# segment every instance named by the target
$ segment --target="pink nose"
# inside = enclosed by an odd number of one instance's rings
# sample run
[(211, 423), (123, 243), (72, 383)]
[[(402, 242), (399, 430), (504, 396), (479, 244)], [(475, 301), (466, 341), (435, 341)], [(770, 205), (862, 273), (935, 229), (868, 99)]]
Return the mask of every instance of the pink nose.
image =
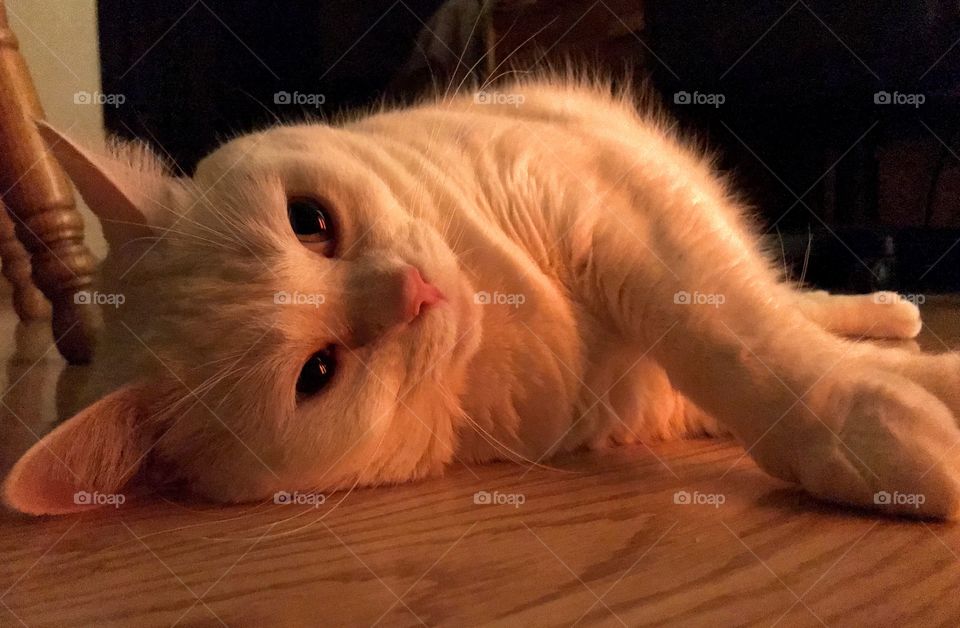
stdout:
[(412, 321), (426, 308), (439, 302), (445, 298), (442, 292), (434, 285), (425, 281), (419, 271), (414, 266), (408, 266), (405, 272), (403, 288), (403, 301), (407, 320)]

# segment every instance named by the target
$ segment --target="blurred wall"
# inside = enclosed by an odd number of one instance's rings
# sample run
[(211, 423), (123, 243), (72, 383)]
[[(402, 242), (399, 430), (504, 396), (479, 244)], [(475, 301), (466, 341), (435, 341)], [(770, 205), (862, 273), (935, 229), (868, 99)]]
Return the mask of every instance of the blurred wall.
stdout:
[[(18, 38), (21, 50), (26, 60), (49, 122), (87, 145), (98, 146), (103, 137), (103, 112), (95, 97), (85, 98), (82, 93), (94, 95), (100, 92), (101, 79), (98, 46), (96, 0), (6, 0), (6, 8), (11, 26)], [(87, 244), (95, 255), (101, 258), (105, 255), (106, 247), (99, 224), (79, 197), (76, 198), (84, 219)]]

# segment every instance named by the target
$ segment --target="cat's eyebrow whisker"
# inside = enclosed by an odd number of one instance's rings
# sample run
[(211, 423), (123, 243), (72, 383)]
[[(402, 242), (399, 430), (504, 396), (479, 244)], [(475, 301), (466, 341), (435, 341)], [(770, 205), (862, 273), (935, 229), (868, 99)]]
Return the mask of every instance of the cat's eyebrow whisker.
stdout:
[(222, 252), (226, 245), (218, 244), (210, 244), (195, 240), (190, 240), (186, 238), (181, 240), (181, 236), (177, 236), (166, 238), (161, 235), (156, 236), (144, 236), (132, 239), (124, 243), (122, 246), (126, 246), (135, 242), (157, 242), (165, 240), (187, 242), (192, 245), (196, 245), (200, 247)]
[(234, 374), (243, 371), (241, 367), (228, 367), (212, 375), (199, 385), (192, 390), (192, 393), (202, 396), (213, 389), (227, 378)]
[(248, 366), (238, 366), (237, 362), (247, 352), (236, 352), (219, 359), (211, 361), (197, 367), (200, 368), (209, 365), (232, 360), (231, 364), (217, 370), (186, 394), (184, 399), (188, 398), (194, 395), (200, 396), (214, 387), (228, 377), (246, 371), (252, 371), (254, 367)]
[[(453, 70), (443, 95), (442, 100), (446, 100), (457, 74), (463, 64), (464, 65), (463, 61), (468, 49), (472, 43), (471, 40), (481, 20), (484, 16), (486, 12), (486, 6), (482, 6), (477, 12), (476, 19), (470, 31), (464, 39), (464, 44), (457, 60), (456, 66)], [(487, 49), (482, 56), (486, 56), (491, 50)], [(467, 72), (468, 75), (473, 70), (472, 66)], [(427, 59), (429, 68), (429, 58), (424, 54), (425, 59)], [(447, 48), (452, 55), (453, 51)]]
[[(177, 221), (184, 221), (204, 230), (213, 236), (223, 237), (223, 234), (212, 228), (198, 221), (193, 219), (188, 216), (189, 211), (199, 203), (199, 201), (194, 202), (190, 207), (186, 208), (183, 212), (179, 212), (153, 198), (148, 198), (152, 203), (176, 217)], [(188, 184), (196, 191), (199, 191), (199, 187), (191, 180), (188, 180)]]
[[(252, 375), (256, 373), (257, 369), (250, 367), (238, 368), (228, 374), (220, 378), (214, 385), (218, 384), (229, 376), (234, 377), (234, 381), (232, 385), (223, 395), (214, 408), (217, 409), (227, 400), (236, 388)], [(239, 374), (239, 378), (235, 376)]]
[[(222, 208), (218, 207), (204, 197), (203, 201), (204, 205), (220, 222), (222, 226), (226, 228), (231, 240), (242, 246), (243, 242), (241, 238), (243, 231), (243, 225), (239, 218), (240, 212), (236, 210), (228, 199)], [(226, 235), (221, 232), (216, 232), (222, 235)]]
[(508, 76), (514, 75), (527, 76), (531, 74), (531, 72), (527, 70), (518, 70), (512, 69), (510, 70), (506, 70), (496, 75), (489, 77), (480, 88), (480, 91), (484, 91), (501, 79)]
[(241, 250), (237, 243), (229, 240), (220, 240), (209, 238), (195, 234), (167, 228), (162, 229), (167, 234), (174, 234), (174, 239), (182, 237), (182, 241), (188, 241), (204, 243), (217, 248), (237, 251)]
[[(187, 393), (156, 409), (152, 415), (152, 419), (159, 422), (162, 422), (162, 420), (171, 416), (179, 410), (192, 396), (188, 391)], [(200, 401), (195, 401), (194, 405), (199, 402)]]
[(221, 362), (232, 360), (230, 364), (216, 371), (194, 390), (202, 389), (207, 390), (215, 386), (228, 377), (235, 375), (239, 373), (244, 373), (243, 378), (256, 370), (255, 366), (249, 365), (240, 365), (239, 363), (246, 354), (247, 350), (238, 355), (234, 354), (226, 357)]
[(157, 411), (156, 417), (168, 417), (172, 415), (187, 402), (194, 398), (202, 401), (203, 396), (227, 377), (235, 373), (244, 371), (243, 367), (232, 370), (228, 367), (212, 375), (199, 385), (187, 391), (180, 397), (163, 408)]
[(438, 93), (440, 88), (440, 83), (429, 61), (429, 58), (426, 52), (418, 38), (414, 43), (415, 47), (420, 53), (426, 63), (426, 68), (430, 75), (430, 81), (432, 89), (434, 92)]
[[(465, 258), (475, 253), (479, 250), (479, 247), (474, 247), (461, 251), (456, 251), (458, 256), (458, 257)], [(450, 247), (453, 248), (455, 247)]]
[[(540, 28), (519, 44), (504, 57), (490, 72), (488, 76), (495, 75), (500, 68), (505, 63), (512, 62), (512, 60), (523, 47), (533, 40), (554, 23), (559, 18), (555, 17)], [(485, 80), (483, 86), (477, 91), (484, 91), (490, 84), (490, 80)], [(466, 76), (461, 81), (454, 96), (459, 92), (465, 82), (467, 77)], [(495, 50), (495, 45), (488, 48), (488, 52)], [(471, 70), (475, 68), (477, 64)]]
[(222, 357), (198, 364), (194, 368), (196, 371), (212, 365), (231, 360), (235, 360), (241, 357), (247, 353), (247, 351), (236, 350)]
[[(453, 240), (451, 247), (455, 246), (459, 246), (466, 232), (464, 227), (461, 227), (455, 238)], [(454, 225), (451, 223), (450, 227), (448, 227), (446, 236), (449, 236), (449, 232), (450, 228)], [(445, 237), (445, 241), (448, 239)]]
[(276, 112), (270, 109), (261, 101), (245, 90), (237, 86), (237, 89), (246, 96), (252, 101), (258, 105), (265, 111), (272, 116), (277, 125), (283, 125), (284, 122), (279, 116)]
[[(467, 71), (454, 92), (450, 95), (450, 99), (458, 95), (466, 82), (476, 68), (489, 53), (497, 49), (502, 40), (508, 36), (516, 23), (516, 19), (494, 45), (489, 46), (484, 53)], [(541, 34), (546, 29), (552, 25), (558, 18), (556, 17), (545, 24), (517, 46), (504, 57), (493, 69), (489, 74), (494, 74), (500, 67), (505, 62), (513, 57), (521, 48)], [(445, 94), (443, 99), (446, 103), (447, 94)]]
[[(164, 232), (154, 236), (143, 236), (129, 240), (128, 242), (153, 239), (160, 239), (167, 236), (165, 234), (172, 234), (205, 243), (220, 248), (226, 248), (232, 243), (228, 241), (224, 241), (208, 238), (195, 234), (168, 227), (162, 227), (155, 230)], [(139, 223), (108, 218), (102, 218), (100, 222), (107, 222), (117, 224), (136, 226), (143, 226)]]
[(442, 227), (441, 232), (441, 237), (445, 242), (454, 222), (452, 211), (445, 221)]
[[(465, 229), (461, 229), (455, 239), (452, 243), (450, 247), (452, 249), (457, 250), (460, 246), (465, 235)], [(479, 247), (473, 247), (466, 250), (469, 252), (473, 252)]]
[[(253, 252), (254, 245), (253, 241), (243, 235), (249, 233), (248, 223), (244, 222), (242, 218), (242, 210), (238, 209), (234, 204), (234, 199), (228, 198), (225, 199), (222, 207), (218, 207), (208, 202), (207, 205), (211, 212), (220, 222), (227, 231), (231, 234), (232, 238), (242, 249), (251, 254), (259, 260), (257, 254)], [(276, 275), (270, 267), (265, 264), (264, 265), (272, 274)]]

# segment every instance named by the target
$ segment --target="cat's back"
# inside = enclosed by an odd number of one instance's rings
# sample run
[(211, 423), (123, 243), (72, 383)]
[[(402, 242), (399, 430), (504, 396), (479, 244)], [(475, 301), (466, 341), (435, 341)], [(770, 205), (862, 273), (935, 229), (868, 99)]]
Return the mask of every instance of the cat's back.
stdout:
[(637, 99), (635, 94), (627, 89), (613, 89), (608, 82), (565, 78), (542, 77), (450, 95), (442, 92), (428, 96), (415, 105), (396, 109), (387, 108), (346, 124), (346, 128), (360, 130), (410, 129), (423, 123), (435, 130), (442, 129), (444, 121), (462, 125), (468, 117), (469, 125), (486, 128), (510, 128), (519, 123), (560, 126), (584, 126), (589, 129), (606, 128), (635, 129), (639, 126), (659, 126), (660, 120), (655, 108), (643, 103), (647, 99)]

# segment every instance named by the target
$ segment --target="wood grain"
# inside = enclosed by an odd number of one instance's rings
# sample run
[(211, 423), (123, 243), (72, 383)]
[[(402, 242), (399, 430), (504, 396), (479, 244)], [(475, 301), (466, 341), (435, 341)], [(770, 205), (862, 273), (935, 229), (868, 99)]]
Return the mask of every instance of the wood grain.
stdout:
[[(0, 625), (208, 626), (395, 625), (611, 626), (822, 625), (957, 625), (960, 615), (960, 528), (954, 525), (881, 518), (821, 504), (759, 471), (732, 441), (700, 441), (652, 444), (579, 455), (555, 462), (555, 469), (525, 469), (507, 464), (454, 469), (443, 479), (411, 485), (332, 495), (319, 507), (266, 504), (229, 507), (170, 503), (154, 498), (76, 517), (31, 519), (4, 512), (0, 518)], [(4, 401), (0, 465), (4, 468), (51, 423), (53, 388), (77, 374), (50, 357), (8, 355)], [(930, 305), (925, 313), (933, 328), (924, 341), (930, 348), (957, 342), (957, 305)], [(524, 496), (520, 506), (475, 504), (477, 490)], [(676, 504), (678, 490), (710, 497), (716, 504)], [(0, 335), (14, 334), (10, 308), (0, 318)], [(20, 348), (39, 346), (40, 337), (30, 337)]]

